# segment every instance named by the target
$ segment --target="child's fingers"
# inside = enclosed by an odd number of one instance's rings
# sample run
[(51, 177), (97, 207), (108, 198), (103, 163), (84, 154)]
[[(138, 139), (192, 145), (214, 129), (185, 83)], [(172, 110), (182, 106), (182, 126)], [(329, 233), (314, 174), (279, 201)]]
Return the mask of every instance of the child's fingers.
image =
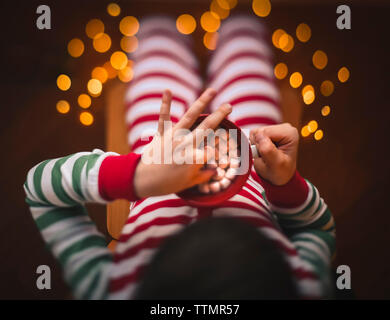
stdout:
[(255, 137), (256, 145), (256, 147), (261, 157), (265, 163), (266, 164), (270, 166), (277, 163), (280, 157), (280, 150), (278, 150), (274, 143), (273, 143), (269, 137), (265, 136), (261, 133), (258, 132)]
[(170, 111), (172, 96), (172, 94), (170, 90), (164, 90), (162, 98), (162, 102), (160, 110), (160, 112), (158, 124), (158, 131), (162, 136), (164, 132), (164, 122), (166, 121), (170, 121)]
[(175, 124), (174, 130), (181, 129), (189, 129), (195, 122), (207, 105), (214, 97), (216, 93), (217, 92), (213, 89), (211, 88), (207, 88), (202, 94), (191, 106), (176, 125)]

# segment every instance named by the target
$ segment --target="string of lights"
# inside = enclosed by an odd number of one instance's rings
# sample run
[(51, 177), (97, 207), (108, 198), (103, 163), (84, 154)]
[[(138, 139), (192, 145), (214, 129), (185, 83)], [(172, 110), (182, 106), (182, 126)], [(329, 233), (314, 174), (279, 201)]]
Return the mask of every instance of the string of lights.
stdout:
[[(83, 109), (89, 109), (92, 105), (92, 98), (100, 97), (104, 83), (117, 77), (121, 81), (126, 83), (132, 80), (133, 74), (133, 62), (127, 58), (127, 54), (136, 51), (138, 47), (138, 40), (136, 36), (139, 29), (139, 20), (133, 16), (125, 16), (119, 22), (118, 29), (122, 36), (120, 42), (121, 51), (115, 51), (110, 55), (110, 59), (101, 66), (94, 67), (86, 86), (87, 92), (79, 95), (77, 101), (78, 106)], [(177, 17), (176, 22), (177, 31), (185, 35), (193, 34), (199, 24), (204, 32), (203, 43), (208, 50), (215, 50), (218, 40), (218, 31), (222, 20), (226, 19), (237, 5), (238, 0), (212, 0), (209, 7), (200, 17), (199, 22), (189, 13), (184, 13)], [(278, 62), (274, 67), (274, 75), (279, 81), (288, 77), (290, 86), (295, 89), (301, 88), (302, 100), (306, 106), (312, 105), (316, 99), (316, 90), (311, 83), (303, 83), (307, 81), (299, 70), (289, 73), (289, 68), (285, 62)], [(95, 18), (86, 23), (85, 34), (91, 39), (94, 50), (99, 53), (107, 53), (112, 46), (111, 37), (105, 32), (105, 26), (102, 20)], [(287, 53), (293, 51), (295, 44), (294, 36), (281, 28), (277, 28), (272, 34), (272, 42), (275, 48)], [(302, 138), (306, 138), (312, 135), (316, 141), (323, 139), (324, 133), (316, 120), (311, 120), (300, 129)], [(272, 7), (270, 0), (252, 0), (252, 11), (261, 18), (265, 18), (270, 15)], [(85, 50), (85, 45), (81, 39), (75, 38), (69, 41), (67, 48), (69, 55), (74, 58), (82, 56)], [(308, 43), (312, 37), (312, 29), (305, 23), (300, 23), (295, 30), (296, 40), (302, 43)], [(317, 70), (324, 70), (328, 64), (328, 55), (322, 50), (317, 50), (313, 53), (311, 63)], [(326, 98), (330, 97), (335, 89), (335, 84), (330, 80), (323, 80), (318, 91)], [(71, 89), (71, 79), (69, 75), (61, 74), (57, 77), (57, 86), (62, 92)], [(92, 125), (95, 120), (91, 112), (83, 110), (79, 116), (80, 122), (86, 126)], [(344, 83), (350, 79), (350, 70), (344, 66), (337, 71), (337, 77), (340, 83)], [(67, 100), (58, 100), (56, 107), (58, 112), (62, 114), (68, 113), (71, 107)], [(117, 17), (122, 13), (119, 5), (111, 2), (107, 7), (107, 13), (113, 17)], [(320, 112), (323, 117), (327, 117), (331, 112), (330, 105), (324, 105)]]

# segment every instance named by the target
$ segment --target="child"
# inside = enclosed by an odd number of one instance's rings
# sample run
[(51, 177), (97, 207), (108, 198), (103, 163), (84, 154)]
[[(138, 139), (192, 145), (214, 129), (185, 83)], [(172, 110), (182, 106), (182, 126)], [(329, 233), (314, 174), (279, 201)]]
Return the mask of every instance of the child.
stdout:
[[(318, 298), (329, 297), (329, 263), (334, 250), (334, 223), (330, 212), (314, 186), (302, 178), (296, 170), (298, 139), (297, 130), (287, 124), (280, 124), (281, 116), (278, 104), (279, 95), (272, 78), (271, 50), (266, 44), (264, 27), (255, 19), (238, 16), (229, 19), (221, 28), (218, 46), (211, 59), (208, 70), (209, 85), (215, 89), (208, 89), (189, 107), (201, 88), (201, 80), (197, 73), (197, 62), (191, 52), (187, 38), (178, 34), (173, 20), (163, 17), (146, 18), (142, 21), (139, 33), (139, 47), (134, 56), (134, 77), (126, 97), (128, 108), (126, 119), (130, 129), (128, 136), (133, 153), (123, 156), (98, 150), (79, 153), (59, 159), (44, 161), (30, 170), (24, 187), (33, 217), (50, 249), (63, 267), (64, 275), (77, 299), (187, 298)], [(216, 128), (226, 115), (242, 129), (256, 146), (261, 158), (256, 159), (247, 182), (239, 193), (214, 208), (193, 208), (174, 193), (209, 180), (214, 173), (210, 170), (201, 170), (202, 164), (146, 164), (141, 160), (141, 153), (149, 142), (143, 134), (147, 131), (165, 134), (163, 122), (171, 120), (174, 124), (173, 129), (190, 128), (209, 102), (212, 114), (200, 124), (201, 129)], [(105, 240), (87, 216), (83, 203), (88, 202), (104, 203), (121, 198), (133, 201), (130, 214), (114, 253), (107, 249)], [(196, 156), (207, 158), (206, 152), (194, 149)], [(194, 137), (193, 133), (185, 137), (191, 144)], [(148, 147), (157, 142), (155, 138)]]

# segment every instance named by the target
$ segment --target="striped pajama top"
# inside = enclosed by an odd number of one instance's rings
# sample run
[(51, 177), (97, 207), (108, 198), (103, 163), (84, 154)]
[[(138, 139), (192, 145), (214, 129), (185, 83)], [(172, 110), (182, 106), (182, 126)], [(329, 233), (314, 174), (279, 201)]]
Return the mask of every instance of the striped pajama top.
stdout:
[[(170, 195), (137, 200), (131, 187), (135, 169), (140, 157), (134, 154), (123, 156), (95, 149), (93, 152), (81, 152), (65, 157), (41, 162), (29, 171), (24, 187), (28, 204), (32, 215), (48, 247), (62, 266), (65, 280), (71, 288), (75, 299), (132, 299), (137, 285), (142, 279), (142, 272), (164, 239), (200, 218), (209, 216), (220, 217), (233, 217), (244, 220), (253, 225), (273, 241), (285, 256), (291, 269), (298, 290), (303, 298), (323, 298), (329, 296), (329, 269), (330, 259), (335, 249), (335, 230), (332, 215), (315, 187), (297, 173), (287, 185), (279, 187), (273, 186), (259, 177), (252, 171), (245, 185), (239, 193), (215, 208), (200, 209), (189, 206), (175, 195)], [(133, 202), (131, 206), (130, 214), (114, 252), (109, 251), (104, 236), (98, 232), (96, 227), (87, 214), (84, 204), (88, 202), (106, 203), (117, 198), (125, 198)]]

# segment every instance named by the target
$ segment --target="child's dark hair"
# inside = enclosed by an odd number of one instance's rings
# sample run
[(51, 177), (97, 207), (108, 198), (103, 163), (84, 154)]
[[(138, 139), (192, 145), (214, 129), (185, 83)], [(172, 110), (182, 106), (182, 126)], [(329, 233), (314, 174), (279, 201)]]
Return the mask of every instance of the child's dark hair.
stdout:
[(206, 218), (188, 226), (183, 230), (164, 241), (143, 274), (142, 278), (135, 296), (136, 299), (294, 299), (298, 298), (288, 265), (280, 252), (273, 243), (254, 227), (238, 219), (228, 218)]

